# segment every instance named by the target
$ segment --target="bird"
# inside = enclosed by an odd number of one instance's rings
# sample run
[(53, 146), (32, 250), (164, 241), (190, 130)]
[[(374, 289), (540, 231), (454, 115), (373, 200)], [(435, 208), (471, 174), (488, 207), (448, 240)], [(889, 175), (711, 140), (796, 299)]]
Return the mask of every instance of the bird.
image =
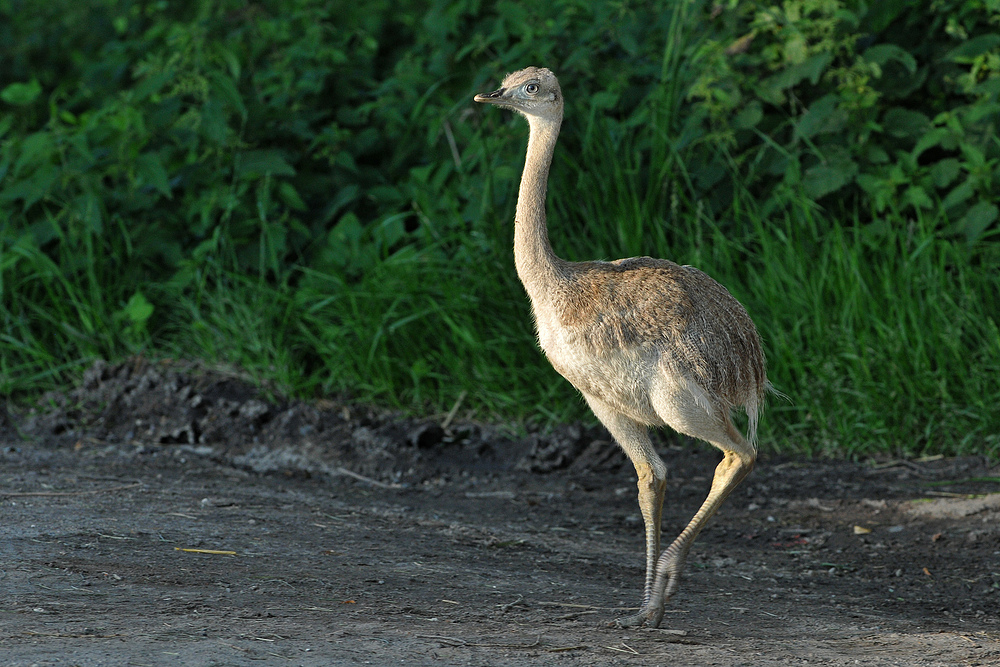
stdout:
[[(539, 346), (555, 370), (575, 387), (633, 464), (638, 478), (638, 502), (645, 526), (646, 570), (643, 601), (638, 613), (613, 622), (620, 627), (659, 627), (667, 603), (678, 590), (681, 573), (694, 540), (730, 494), (753, 469), (757, 454), (756, 428), (769, 385), (761, 338), (747, 311), (722, 285), (697, 268), (645, 256), (609, 261), (570, 262), (556, 256), (549, 241), (545, 206), (548, 177), (563, 118), (564, 98), (556, 75), (547, 68), (530, 67), (508, 74), (496, 91), (476, 95), (473, 101), (512, 110), (527, 119), (529, 129), (526, 156), (518, 193), (513, 234), (515, 269), (531, 304)], [(649, 428), (666, 427), (713, 445), (723, 452), (706, 499), (680, 534), (661, 552), (661, 521), (668, 469), (651, 442)], [(731, 416), (737, 408), (746, 412), (748, 424), (746, 437), (735, 427)]]

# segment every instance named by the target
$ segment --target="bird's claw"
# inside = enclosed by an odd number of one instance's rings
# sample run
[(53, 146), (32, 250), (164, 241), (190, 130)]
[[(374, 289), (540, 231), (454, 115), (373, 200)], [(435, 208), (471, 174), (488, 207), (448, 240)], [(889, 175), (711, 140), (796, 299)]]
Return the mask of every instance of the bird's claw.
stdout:
[(636, 627), (649, 627), (654, 628), (658, 627), (662, 619), (664, 612), (663, 606), (655, 607), (657, 606), (647, 605), (637, 614), (617, 619), (610, 625), (617, 628)]

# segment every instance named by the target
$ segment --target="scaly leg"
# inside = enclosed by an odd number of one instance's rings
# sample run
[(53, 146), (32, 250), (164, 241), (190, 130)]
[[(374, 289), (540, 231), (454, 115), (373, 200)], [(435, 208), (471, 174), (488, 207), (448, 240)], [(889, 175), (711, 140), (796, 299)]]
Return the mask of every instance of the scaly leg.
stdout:
[(661, 521), (665, 490), (666, 467), (650, 441), (647, 427), (616, 411), (598, 399), (584, 395), (593, 412), (609, 431), (635, 466), (638, 478), (638, 502), (645, 526), (646, 566), (643, 607), (649, 607), (655, 576), (656, 563), (660, 553)]
[(656, 565), (654, 582), (649, 600), (639, 614), (620, 621), (620, 625), (628, 625), (657, 627), (662, 619), (665, 604), (676, 591), (679, 585), (680, 575), (693, 542), (709, 520), (716, 512), (726, 498), (752, 470), (755, 456), (748, 444), (745, 451), (725, 451), (725, 456), (716, 469), (711, 489), (704, 503), (683, 531), (659, 557)]

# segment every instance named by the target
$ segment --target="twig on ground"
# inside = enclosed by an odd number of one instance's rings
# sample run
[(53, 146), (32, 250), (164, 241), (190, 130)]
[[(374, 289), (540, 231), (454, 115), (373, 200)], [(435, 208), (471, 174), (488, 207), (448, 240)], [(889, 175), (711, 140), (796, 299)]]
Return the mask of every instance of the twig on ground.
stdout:
[(417, 638), (433, 639), (439, 641), (449, 642), (454, 646), (458, 646), (482, 648), (503, 648), (526, 649), (538, 647), (540, 643), (541, 635), (537, 636), (535, 641), (531, 644), (503, 644), (481, 643), (470, 643), (458, 638), (435, 635), (413, 635)]
[(589, 610), (631, 611), (637, 611), (641, 609), (640, 607), (603, 607), (570, 603), (554, 602), (538, 602), (534, 604), (537, 604), (541, 606), (564, 607)]
[(75, 633), (62, 633), (60, 632), (48, 633), (32, 631), (29, 630), (22, 633), (26, 635), (36, 637), (59, 638), (71, 638), (75, 639), (82, 638), (106, 638), (121, 637), (121, 634), (106, 634), (88, 633), (86, 632), (81, 634)]
[(441, 427), (443, 430), (447, 430), (455, 416), (460, 406), (467, 394), (467, 393), (464, 389), (459, 395), (446, 417), (442, 423)]
[(623, 643), (620, 645), (625, 648), (620, 648), (609, 646), (603, 646), (603, 648), (610, 650), (617, 651), (625, 653), (630, 653), (634, 655), (640, 655), (640, 653), (633, 648)]
[(214, 555), (228, 555), (232, 556), (237, 555), (237, 551), (227, 550), (218, 550), (194, 548), (185, 548), (175, 547), (175, 551)]
[(505, 612), (508, 611), (513, 607), (517, 605), (523, 601), (523, 596), (519, 595), (517, 599), (509, 603), (498, 605), (501, 611)]
[(455, 646), (466, 646), (469, 644), (462, 639), (451, 637), (435, 635), (415, 635), (416, 638), (435, 639), (433, 640), (448, 642)]
[(390, 489), (399, 489), (403, 486), (393, 483), (385, 483), (352, 471), (342, 467), (338, 467), (334, 470), (339, 474), (347, 476), (359, 481), (381, 488)]
[(142, 486), (142, 482), (136, 482), (131, 484), (101, 489), (83, 491), (67, 492), (12, 492), (0, 491), (0, 497), (51, 497), (76, 496), (119, 491)]

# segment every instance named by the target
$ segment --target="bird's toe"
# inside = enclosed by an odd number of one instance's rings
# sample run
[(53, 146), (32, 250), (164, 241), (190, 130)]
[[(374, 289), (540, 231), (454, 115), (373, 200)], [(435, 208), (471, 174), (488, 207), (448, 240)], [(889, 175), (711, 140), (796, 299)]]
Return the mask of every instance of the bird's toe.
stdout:
[(663, 606), (658, 607), (651, 605), (647, 605), (637, 614), (632, 615), (617, 619), (610, 624), (613, 627), (619, 628), (634, 627), (658, 627), (664, 612)]

